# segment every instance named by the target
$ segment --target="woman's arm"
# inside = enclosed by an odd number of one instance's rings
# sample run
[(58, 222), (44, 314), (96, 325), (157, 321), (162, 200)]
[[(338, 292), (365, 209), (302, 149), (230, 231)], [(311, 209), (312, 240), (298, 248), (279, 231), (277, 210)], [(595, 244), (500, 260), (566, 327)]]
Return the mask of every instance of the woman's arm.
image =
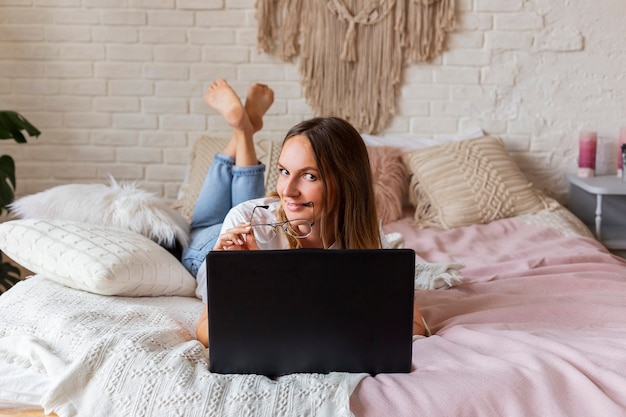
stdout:
[(198, 321), (196, 328), (196, 338), (207, 348), (209, 343), (208, 336), (208, 305), (205, 305), (203, 312)]
[(426, 323), (416, 303), (414, 303), (413, 326), (413, 335), (424, 336), (431, 336), (430, 331), (427, 327)]

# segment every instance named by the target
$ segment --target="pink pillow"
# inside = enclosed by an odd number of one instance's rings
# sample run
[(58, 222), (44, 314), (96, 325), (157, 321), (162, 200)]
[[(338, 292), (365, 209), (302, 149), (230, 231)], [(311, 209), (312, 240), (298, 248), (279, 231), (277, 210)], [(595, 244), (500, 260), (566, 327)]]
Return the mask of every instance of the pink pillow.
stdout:
[(403, 151), (401, 148), (386, 146), (367, 146), (373, 178), (375, 196), (378, 215), (384, 225), (399, 219), (403, 216), (403, 207), (408, 195), (409, 177), (409, 172), (403, 160)]

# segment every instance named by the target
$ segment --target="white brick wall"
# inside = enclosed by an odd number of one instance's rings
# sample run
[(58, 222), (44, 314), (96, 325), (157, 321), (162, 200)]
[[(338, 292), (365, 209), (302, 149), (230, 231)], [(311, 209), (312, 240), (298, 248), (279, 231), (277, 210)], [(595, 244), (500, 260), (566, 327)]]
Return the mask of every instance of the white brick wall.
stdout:
[[(185, 173), (187, 158), (193, 142), (204, 133), (226, 137), (230, 129), (203, 101), (203, 92), (215, 77), (226, 77), (242, 96), (252, 81), (266, 82), (274, 88), (276, 101), (266, 118), (263, 137), (280, 139), (290, 126), (313, 115), (302, 94), (297, 66), (257, 52), (254, 0), (0, 0), (0, 108), (20, 111), (44, 133), (24, 146), (2, 140), (0, 153), (7, 153), (16, 158), (19, 196), (69, 182), (102, 182), (109, 173), (119, 180), (133, 180), (165, 197), (174, 198)], [(592, 2), (584, 0), (458, 0), (457, 30), (449, 35), (449, 50), (432, 63), (410, 63), (404, 72), (396, 116), (381, 136), (445, 136), (477, 128), (502, 137), (531, 180), (563, 201), (567, 190), (563, 175), (576, 171), (577, 135), (581, 129), (597, 130), (601, 136), (616, 137), (624, 118), (626, 79), (623, 75), (626, 59), (624, 47), (626, 4), (623, 0)]]

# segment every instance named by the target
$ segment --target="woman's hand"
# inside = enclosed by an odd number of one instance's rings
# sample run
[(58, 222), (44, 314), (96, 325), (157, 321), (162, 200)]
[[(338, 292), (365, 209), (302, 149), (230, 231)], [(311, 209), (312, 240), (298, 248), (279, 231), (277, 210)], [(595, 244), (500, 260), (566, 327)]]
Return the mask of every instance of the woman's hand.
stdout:
[(260, 250), (254, 236), (250, 223), (245, 223), (240, 223), (235, 227), (229, 229), (220, 235), (213, 249), (214, 250)]

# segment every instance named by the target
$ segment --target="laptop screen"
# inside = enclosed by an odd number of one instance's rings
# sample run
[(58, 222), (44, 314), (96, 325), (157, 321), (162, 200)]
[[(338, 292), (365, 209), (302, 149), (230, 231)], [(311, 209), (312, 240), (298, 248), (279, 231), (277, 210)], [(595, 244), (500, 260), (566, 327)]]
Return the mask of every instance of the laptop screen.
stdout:
[(238, 251), (211, 251), (207, 257), (209, 318), (210, 368), (213, 373), (251, 373), (275, 376), (298, 372), (325, 373), (336, 371), (377, 373), (386, 372), (409, 372), (411, 365), (415, 255), (411, 249), (345, 250), (300, 249), (294, 250)]

